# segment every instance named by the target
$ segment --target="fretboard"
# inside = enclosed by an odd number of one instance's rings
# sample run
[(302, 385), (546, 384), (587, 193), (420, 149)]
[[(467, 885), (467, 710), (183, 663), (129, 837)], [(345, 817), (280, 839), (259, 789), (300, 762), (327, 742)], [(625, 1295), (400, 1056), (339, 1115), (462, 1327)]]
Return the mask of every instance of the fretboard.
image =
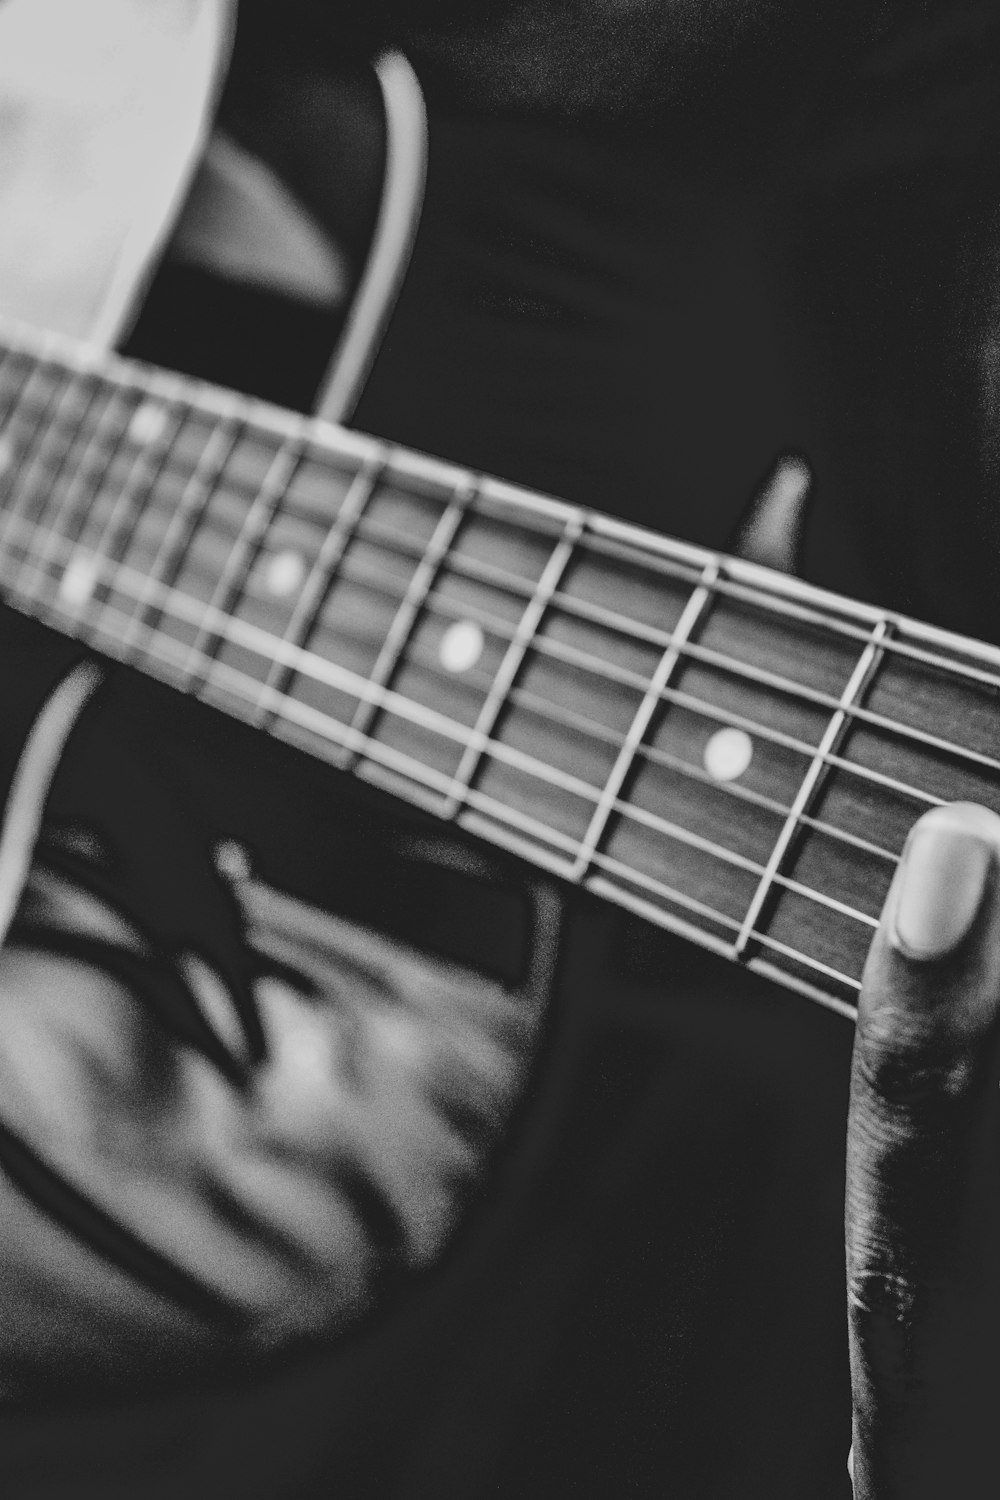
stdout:
[(960, 797), (1000, 808), (1000, 651), (817, 590), (798, 582), (392, 446), (152, 369), (18, 328), (0, 351), (0, 592), (14, 607), (389, 790), (546, 869), (842, 1011), (851, 1014), (868, 945), (909, 825), (927, 807)]

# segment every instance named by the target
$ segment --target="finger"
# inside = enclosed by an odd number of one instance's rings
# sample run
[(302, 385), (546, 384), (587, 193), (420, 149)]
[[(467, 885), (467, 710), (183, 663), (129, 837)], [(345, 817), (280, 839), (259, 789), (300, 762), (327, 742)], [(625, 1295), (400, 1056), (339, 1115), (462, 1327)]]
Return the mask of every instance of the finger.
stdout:
[(852, 1069), (846, 1215), (856, 1497), (861, 1500), (996, 1494), (998, 1479), (989, 1452), (1000, 1400), (996, 1346), (1000, 1184), (1000, 1110), (998, 1106), (996, 1043), (1000, 988), (1000, 817), (964, 803), (928, 813), (916, 826), (906, 846), (865, 971)]

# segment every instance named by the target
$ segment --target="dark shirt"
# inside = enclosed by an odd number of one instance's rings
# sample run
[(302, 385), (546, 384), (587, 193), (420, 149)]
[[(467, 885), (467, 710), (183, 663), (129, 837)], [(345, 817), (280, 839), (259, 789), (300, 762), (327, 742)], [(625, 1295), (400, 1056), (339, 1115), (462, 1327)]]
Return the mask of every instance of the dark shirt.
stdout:
[[(989, 358), (997, 23), (991, 6), (910, 6), (869, 51), (812, 49), (794, 80), (781, 51), (782, 108), (764, 109), (766, 91), (736, 90), (712, 131), (713, 108), (583, 118), (481, 99), (439, 48), (419, 48), (432, 113), (427, 208), (399, 307), (357, 415), (359, 426), (700, 541), (726, 546), (750, 497), (781, 452), (805, 453), (817, 479), (807, 563), (816, 580), (985, 632), (992, 603), (985, 368)], [(841, 1247), (842, 1141), (850, 1028), (586, 899), (571, 906), (555, 1004), (555, 1031), (519, 1144), (487, 1209), (446, 1269), (403, 1314), (322, 1361), (213, 1398), (199, 1420), (182, 1398), (70, 1424), (73, 1468), (47, 1457), (53, 1493), (79, 1493), (80, 1454), (100, 1494), (134, 1494), (136, 1470), (160, 1465), (163, 1492), (219, 1495), (466, 1496), (845, 1496), (849, 1425)], [(496, 932), (491, 912), (463, 924), (452, 876), (400, 857), (399, 827), (421, 820), (163, 691), (122, 679), (107, 713), (141, 762), (196, 801), (203, 828), (249, 841), (273, 883), (445, 950), (468, 931)], [(165, 271), (132, 343), (135, 350), (305, 406), (337, 329), (290, 306), (254, 304), (270, 320), (257, 365), (223, 350), (248, 318), (248, 299)], [(266, 50), (250, 26), (223, 109), (232, 128), (257, 147), (268, 140), (289, 184), (331, 226), (322, 131), (286, 151), (289, 112), (256, 87)], [(269, 52), (267, 67), (304, 68), (317, 117), (342, 93), (354, 38), (341, 51)], [(10, 1493), (45, 1494), (42, 1422), (13, 1437), (6, 1460), (31, 1478)], [(490, 890), (517, 889), (517, 867), (505, 863)], [(363, 193), (353, 222), (372, 217)]]

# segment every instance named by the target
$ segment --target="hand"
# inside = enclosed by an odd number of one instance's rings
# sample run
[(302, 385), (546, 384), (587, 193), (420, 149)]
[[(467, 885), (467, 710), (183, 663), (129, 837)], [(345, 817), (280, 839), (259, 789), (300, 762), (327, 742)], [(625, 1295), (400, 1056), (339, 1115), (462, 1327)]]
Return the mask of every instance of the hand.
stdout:
[[(256, 973), (254, 996), (267, 1046), (263, 1058), (226, 1071), (169, 1027), (148, 999), (143, 979), (156, 976), (151, 942), (95, 893), (45, 869), (33, 871), (18, 939), (0, 955), (0, 1395), (34, 1400), (54, 1390), (91, 1396), (98, 1386), (139, 1388), (254, 1361), (301, 1344), (328, 1340), (386, 1298), (391, 1285), (438, 1258), (523, 1089), (543, 1009), (543, 992), (515, 992), (311, 908), (244, 874), (233, 880)], [(192, 953), (178, 959), (193, 1005), (237, 1058), (246, 1045), (221, 979)], [(105, 963), (86, 962), (65, 947), (67, 938), (103, 941)]]
[(854, 1476), (856, 1500), (972, 1500), (1000, 1493), (1000, 1073), (1000, 816), (964, 803), (928, 813), (910, 835), (866, 968), (854, 1054), (849, 1127), (846, 1229), (850, 1341), (854, 1412)]

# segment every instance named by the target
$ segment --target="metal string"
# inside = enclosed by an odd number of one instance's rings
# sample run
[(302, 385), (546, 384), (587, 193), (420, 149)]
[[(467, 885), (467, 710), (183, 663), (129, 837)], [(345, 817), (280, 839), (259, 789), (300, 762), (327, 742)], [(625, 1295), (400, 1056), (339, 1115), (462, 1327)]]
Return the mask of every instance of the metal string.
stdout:
[[(389, 713), (406, 718), (465, 746), (472, 740), (467, 728), (388, 689), (375, 687), (366, 678), (318, 658), (297, 646), (285, 649), (295, 669), (337, 686)], [(765, 872), (765, 866), (652, 813), (616, 798), (613, 805), (616, 814), (734, 867), (759, 876)], [(585, 800), (599, 802), (603, 790), (496, 740), (487, 739), (489, 755)], [(268, 648), (278, 644), (263, 630), (215, 610), (211, 633), (239, 639), (267, 660), (271, 659)], [(775, 883), (874, 930), (878, 920), (832, 897), (785, 876), (778, 876)], [(157, 606), (163, 614), (192, 622), (205, 619), (205, 604), (167, 586), (161, 586)], [(136, 597), (146, 577), (123, 565), (100, 560), (116, 591)], [(108, 636), (113, 650), (120, 636), (105, 619), (95, 633)], [(150, 654), (175, 666), (169, 650), (164, 658), (165, 643), (156, 639)], [(260, 686), (254, 679), (235, 674), (253, 686), (247, 701), (251, 706)], [(370, 735), (359, 735), (364, 754), (369, 755), (374, 741)], [(211, 685), (211, 676), (224, 663), (210, 662), (207, 680)], [(454, 778), (443, 777), (445, 788), (453, 794)], [(72, 616), (72, 610), (54, 605), (55, 613)], [(105, 605), (105, 615), (115, 616), (119, 612)], [(577, 841), (569, 840), (570, 849), (577, 850)], [(616, 869), (630, 868), (614, 861)], [(71, 552), (72, 543), (63, 548)]]
[[(179, 384), (185, 390), (191, 410), (206, 416), (228, 415), (236, 408), (246, 424), (264, 434), (293, 432), (327, 458), (355, 465), (393, 463), (391, 478), (412, 479), (406, 465), (422, 464), (419, 456), (301, 414), (280, 411), (266, 403), (84, 346), (57, 334), (43, 334), (29, 327), (7, 325), (2, 348), (61, 362), (71, 374), (101, 375), (106, 381), (155, 397), (175, 400)], [(746, 600), (770, 613), (818, 625), (829, 633), (865, 643), (869, 632), (830, 612), (813, 609), (797, 601), (722, 576), (714, 591)], [(600, 556), (616, 556), (648, 571), (671, 575), (696, 587), (699, 575), (697, 567), (640, 546), (588, 530), (582, 546)], [(1000, 690), (1000, 673), (947, 657), (897, 636), (884, 641), (884, 653), (899, 656)], [(513, 488), (501, 509), (517, 509), (518, 517), (509, 524), (550, 537), (552, 532), (540, 529), (532, 504), (548, 508), (558, 504)], [(475, 477), (455, 468), (449, 477), (453, 489), (465, 489)], [(885, 723), (902, 733), (911, 727), (886, 719)], [(893, 616), (871, 609), (872, 622)], [(673, 543), (679, 550), (700, 553), (704, 550)], [(671, 545), (649, 533), (650, 544)], [(451, 467), (433, 461), (437, 471)], [(488, 496), (491, 505), (500, 505), (495, 495)], [(642, 540), (641, 528), (631, 528)], [(963, 643), (956, 637), (957, 650)]]

